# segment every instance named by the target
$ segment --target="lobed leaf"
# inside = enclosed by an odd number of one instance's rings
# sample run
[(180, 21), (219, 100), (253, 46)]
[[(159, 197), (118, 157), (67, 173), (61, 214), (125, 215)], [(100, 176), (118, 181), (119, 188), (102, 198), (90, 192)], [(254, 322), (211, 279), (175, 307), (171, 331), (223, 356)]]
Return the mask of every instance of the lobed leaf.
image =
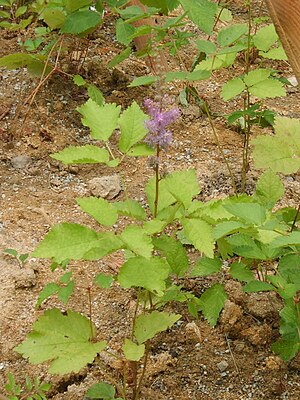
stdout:
[(126, 360), (133, 361), (138, 361), (143, 357), (145, 350), (145, 346), (146, 345), (142, 344), (139, 345), (135, 343), (128, 339), (125, 339), (125, 342), (123, 346), (122, 347)]

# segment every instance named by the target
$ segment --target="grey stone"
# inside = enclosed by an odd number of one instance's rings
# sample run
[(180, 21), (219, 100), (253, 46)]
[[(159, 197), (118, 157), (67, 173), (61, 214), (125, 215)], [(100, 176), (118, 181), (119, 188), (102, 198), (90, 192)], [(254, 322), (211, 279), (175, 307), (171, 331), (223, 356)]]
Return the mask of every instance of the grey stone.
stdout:
[(225, 372), (228, 367), (229, 364), (228, 364), (226, 360), (224, 360), (220, 361), (217, 365), (217, 366), (220, 372)]
[(31, 162), (32, 161), (30, 157), (26, 155), (21, 155), (14, 157), (11, 159), (11, 163), (14, 168), (19, 169), (23, 169), (27, 167)]
[(107, 199), (112, 199), (116, 197), (120, 192), (122, 190), (120, 182), (120, 176), (117, 174), (109, 176), (104, 176), (91, 179), (88, 183), (88, 186), (90, 191), (93, 196), (99, 197)]

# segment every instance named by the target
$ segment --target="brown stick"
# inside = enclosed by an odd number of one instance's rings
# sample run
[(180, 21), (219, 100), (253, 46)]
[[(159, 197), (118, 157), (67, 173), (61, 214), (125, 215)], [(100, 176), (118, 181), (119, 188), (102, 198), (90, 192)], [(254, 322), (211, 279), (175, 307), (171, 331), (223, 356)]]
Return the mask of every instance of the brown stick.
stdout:
[(276, 30), (285, 50), (298, 82), (300, 83), (300, 43), (299, 39), (300, 33), (300, 0), (265, 0), (271, 17), (275, 26)]

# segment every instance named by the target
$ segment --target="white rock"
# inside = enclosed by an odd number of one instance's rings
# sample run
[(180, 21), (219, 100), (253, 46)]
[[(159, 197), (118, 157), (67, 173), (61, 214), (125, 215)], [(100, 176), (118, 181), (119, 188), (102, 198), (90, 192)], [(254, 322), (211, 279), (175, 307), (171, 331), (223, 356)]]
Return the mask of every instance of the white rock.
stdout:
[(122, 190), (120, 182), (120, 176), (117, 174), (109, 176), (104, 176), (91, 179), (88, 183), (88, 186), (90, 191), (93, 196), (99, 197), (107, 199), (112, 199), (116, 197), (120, 192)]

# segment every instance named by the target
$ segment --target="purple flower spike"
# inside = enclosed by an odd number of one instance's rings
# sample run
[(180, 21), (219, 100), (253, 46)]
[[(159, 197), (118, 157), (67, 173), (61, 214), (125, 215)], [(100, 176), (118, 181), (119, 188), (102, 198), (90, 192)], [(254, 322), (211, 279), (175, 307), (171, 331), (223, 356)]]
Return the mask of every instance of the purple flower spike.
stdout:
[(172, 124), (179, 117), (180, 113), (178, 107), (170, 108), (171, 100), (166, 96), (164, 96), (161, 102), (156, 102), (150, 99), (145, 99), (144, 104), (151, 118), (150, 120), (145, 121), (145, 126), (149, 132), (145, 140), (146, 143), (155, 148), (158, 144), (162, 148), (166, 150), (170, 145), (172, 141), (172, 132), (166, 129), (168, 125)]

